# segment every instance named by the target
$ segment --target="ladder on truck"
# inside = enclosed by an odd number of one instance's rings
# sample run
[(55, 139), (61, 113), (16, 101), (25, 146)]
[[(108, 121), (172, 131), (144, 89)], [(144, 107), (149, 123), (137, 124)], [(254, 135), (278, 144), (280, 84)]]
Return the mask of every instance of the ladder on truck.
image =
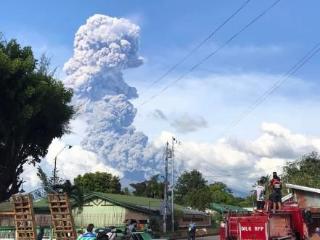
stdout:
[(17, 240), (36, 240), (37, 238), (36, 230), (34, 213), (33, 208), (33, 200), (30, 194), (26, 195), (18, 194), (12, 196), (11, 200), (13, 204), (14, 208), (14, 215), (16, 228)]
[(74, 226), (74, 221), (72, 215), (70, 204), (67, 194), (61, 194), (56, 193), (52, 194), (48, 194), (48, 201), (51, 214), (51, 216), (52, 224), (56, 240), (76, 240), (77, 237), (76, 234)]

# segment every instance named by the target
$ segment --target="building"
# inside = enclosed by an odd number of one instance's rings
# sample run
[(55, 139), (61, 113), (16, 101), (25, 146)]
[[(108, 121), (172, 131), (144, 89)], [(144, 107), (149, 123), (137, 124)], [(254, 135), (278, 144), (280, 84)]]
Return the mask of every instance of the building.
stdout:
[(244, 208), (237, 206), (220, 203), (211, 203), (207, 211), (208, 212), (214, 215), (216, 213), (224, 214), (225, 213), (247, 213), (252, 211), (250, 207), (250, 209)]
[[(89, 223), (93, 223), (96, 227), (115, 226), (124, 226), (128, 220), (133, 219), (137, 221), (139, 226), (142, 227), (146, 223), (150, 221), (154, 223), (158, 223), (160, 228), (162, 225), (162, 218), (160, 213), (161, 199), (156, 199), (116, 194), (93, 192), (84, 196), (84, 204), (80, 209), (71, 202), (74, 220), (77, 228), (85, 228)], [(179, 228), (187, 227), (191, 220), (194, 222), (200, 227), (211, 227), (211, 217), (207, 214), (200, 211), (188, 209), (178, 205), (175, 205), (176, 218)], [(14, 224), (13, 207), (10, 202), (0, 203), (0, 239), (2, 239), (6, 236), (14, 236)], [(50, 235), (51, 218), (48, 204), (46, 199), (41, 199), (33, 203), (35, 215), (36, 223), (37, 226), (46, 228), (46, 235)]]
[(320, 239), (319, 231), (318, 233), (317, 229), (320, 229), (320, 189), (308, 187), (292, 184), (286, 184), (286, 187), (291, 190), (291, 195), (290, 193), (284, 201), (289, 201), (296, 204), (301, 210), (307, 226), (305, 226), (306, 231), (308, 231), (308, 236), (312, 237), (309, 239)]

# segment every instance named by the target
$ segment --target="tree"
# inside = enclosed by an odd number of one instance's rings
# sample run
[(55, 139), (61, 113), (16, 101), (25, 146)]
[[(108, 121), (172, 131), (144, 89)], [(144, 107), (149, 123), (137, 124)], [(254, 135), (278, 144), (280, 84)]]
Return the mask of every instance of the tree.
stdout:
[(134, 183), (130, 184), (131, 187), (134, 188), (133, 194), (136, 196), (141, 196), (153, 198), (163, 198), (164, 192), (164, 183), (160, 181), (159, 180), (159, 175), (154, 175), (148, 180), (146, 180), (142, 182)]
[(239, 199), (236, 199), (232, 193), (232, 192), (227, 186), (227, 185), (221, 182), (216, 182), (214, 183), (209, 185), (209, 189), (211, 193), (212, 197), (212, 201), (216, 203), (221, 203), (233, 205), (237, 205)]
[(206, 186), (204, 187), (199, 189), (193, 190), (190, 192), (186, 194), (185, 198), (184, 198), (188, 206), (201, 210), (204, 210), (208, 208), (212, 202), (212, 195), (208, 186)]
[(287, 163), (283, 168), (282, 181), (283, 182), (311, 187), (316, 188), (320, 188), (320, 180), (319, 176), (320, 162), (320, 157), (318, 153), (316, 152), (312, 152), (312, 153), (305, 155), (300, 159), (292, 162)]
[(41, 167), (38, 167), (38, 172), (37, 174), (41, 181), (43, 189), (48, 193), (55, 193), (53, 192), (65, 193), (72, 199), (75, 206), (77, 206), (80, 211), (81, 211), (84, 203), (84, 198), (82, 190), (77, 186), (72, 184), (69, 180), (62, 180), (60, 177), (58, 182), (59, 183), (54, 185), (54, 180), (52, 175), (52, 177), (48, 177), (48, 175), (43, 171)]
[(0, 154), (1, 158), (0, 165), (0, 201), (7, 199), (13, 194), (18, 192), (22, 182), (20, 176), (23, 171), (24, 164), (34, 164), (41, 161), (41, 158), (45, 156), (49, 145), (54, 138), (58, 138), (68, 131), (68, 124), (74, 112), (73, 108), (70, 104), (72, 97), (72, 91), (65, 88), (61, 82), (56, 80), (49, 72), (47, 67), (48, 62), (35, 60), (31, 47), (22, 47), (14, 40), (7, 42), (0, 40)]
[(196, 170), (193, 170), (189, 172), (186, 171), (179, 176), (181, 177), (178, 178), (175, 190), (175, 201), (180, 204), (189, 204), (189, 206), (192, 202), (189, 200), (194, 198), (189, 195), (195, 194), (198, 192), (196, 191), (206, 188), (207, 181), (205, 180), (200, 172)]
[(87, 173), (83, 175), (84, 176), (78, 175), (74, 180), (74, 184), (85, 193), (90, 192), (94, 192), (115, 193), (121, 193), (121, 185), (119, 177), (118, 177), (106, 172), (97, 172), (93, 173)]
[(122, 192), (122, 194), (127, 195), (131, 195), (131, 194), (128, 187), (125, 187)]

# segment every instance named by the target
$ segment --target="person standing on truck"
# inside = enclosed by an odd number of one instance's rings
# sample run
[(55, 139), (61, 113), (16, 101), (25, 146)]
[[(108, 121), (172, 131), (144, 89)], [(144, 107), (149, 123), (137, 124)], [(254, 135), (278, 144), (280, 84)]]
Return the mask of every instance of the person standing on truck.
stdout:
[(281, 210), (281, 200), (282, 196), (281, 192), (282, 186), (281, 181), (276, 172), (273, 172), (273, 177), (271, 181), (270, 180), (270, 185), (269, 185), (271, 189), (272, 193), (271, 194), (272, 203), (273, 207), (273, 212), (275, 212), (278, 207), (278, 210)]
[(265, 187), (263, 186), (263, 182), (264, 181), (260, 180), (259, 179), (258, 184), (255, 188), (256, 200), (257, 209), (258, 211), (262, 211), (264, 209), (265, 201)]

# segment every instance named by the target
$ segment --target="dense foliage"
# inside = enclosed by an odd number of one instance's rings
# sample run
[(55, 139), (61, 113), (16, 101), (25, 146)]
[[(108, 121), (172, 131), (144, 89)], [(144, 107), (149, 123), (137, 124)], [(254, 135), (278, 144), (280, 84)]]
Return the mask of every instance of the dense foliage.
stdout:
[[(212, 202), (212, 198), (209, 190), (207, 185), (207, 181), (205, 180), (200, 172), (196, 170), (193, 170), (189, 172), (186, 171), (179, 176), (181, 177), (178, 178), (175, 190), (175, 200), (177, 203), (200, 209), (205, 209)], [(201, 200), (200, 197), (198, 197), (201, 196)]]
[(156, 176), (152, 176), (149, 180), (146, 180), (142, 182), (134, 183), (130, 184), (130, 186), (134, 189), (133, 194), (136, 196), (141, 196), (153, 198), (163, 198), (164, 194), (164, 182), (159, 180), (159, 175), (154, 175)]
[(314, 152), (311, 153), (303, 156), (302, 158), (292, 162), (287, 163), (283, 168), (282, 181), (286, 183), (296, 184), (305, 186), (309, 187), (320, 188), (320, 180), (319, 176), (320, 162), (320, 157), (318, 153)]
[(71, 180), (64, 180), (60, 178), (54, 180), (53, 176), (49, 177), (43, 170), (40, 166), (38, 169), (37, 175), (41, 181), (42, 186), (44, 190), (48, 193), (57, 192), (61, 192), (66, 193), (73, 202), (78, 208), (81, 212), (84, 202), (84, 196), (82, 191), (78, 186), (74, 185), (69, 181)]
[(121, 193), (121, 185), (119, 177), (106, 172), (96, 172), (94, 173), (87, 173), (83, 175), (78, 175), (74, 180), (74, 185), (80, 189), (85, 193), (89, 192), (93, 192), (114, 193)]
[(67, 132), (68, 123), (74, 112), (73, 107), (69, 105), (72, 97), (72, 91), (64, 88), (63, 84), (55, 79), (48, 71), (48, 61), (37, 61), (34, 57), (31, 47), (22, 47), (14, 40), (7, 42), (0, 40), (0, 158), (0, 201), (7, 199), (13, 194), (18, 192), (23, 180), (19, 179), (25, 164), (33, 164), (40, 162), (41, 158), (45, 156), (48, 148), (53, 138), (60, 137)]
[(200, 172), (196, 170), (193, 170), (189, 172), (184, 172), (178, 179), (176, 187), (175, 196), (175, 201), (180, 204), (196, 208), (200, 210), (204, 210), (209, 207), (211, 203), (219, 203), (240, 206), (252, 206), (252, 201), (250, 197), (246, 199), (244, 198), (236, 197), (232, 192), (227, 186), (227, 185), (221, 182), (215, 182), (211, 184), (207, 184), (207, 181), (205, 180)]

